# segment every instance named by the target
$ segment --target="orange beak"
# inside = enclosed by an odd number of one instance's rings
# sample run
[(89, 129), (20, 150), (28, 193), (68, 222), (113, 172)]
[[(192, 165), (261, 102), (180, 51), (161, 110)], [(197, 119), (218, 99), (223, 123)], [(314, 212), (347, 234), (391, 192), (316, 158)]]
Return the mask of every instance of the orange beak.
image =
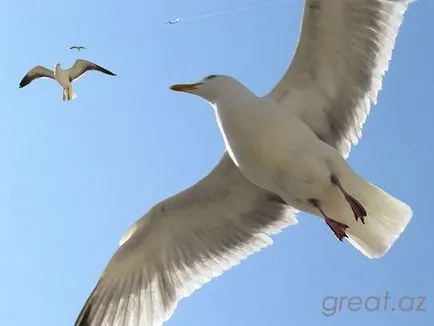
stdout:
[(170, 88), (171, 90), (181, 92), (191, 92), (198, 89), (198, 86), (202, 84), (200, 83), (195, 83), (193, 84), (180, 84), (172, 85)]

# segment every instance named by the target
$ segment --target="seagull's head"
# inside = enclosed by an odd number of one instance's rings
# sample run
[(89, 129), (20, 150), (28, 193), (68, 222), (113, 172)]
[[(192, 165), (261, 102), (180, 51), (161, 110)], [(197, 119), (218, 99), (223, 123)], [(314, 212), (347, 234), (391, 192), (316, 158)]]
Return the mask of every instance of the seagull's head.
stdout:
[(174, 91), (190, 93), (199, 96), (212, 103), (216, 102), (216, 98), (220, 98), (223, 96), (228, 96), (235, 92), (240, 92), (242, 88), (246, 89), (241, 83), (234, 78), (229, 76), (221, 75), (208, 75), (199, 82), (190, 84), (179, 84), (173, 85), (169, 88)]
[(55, 64), (55, 68), (60, 68), (60, 63), (56, 62)]

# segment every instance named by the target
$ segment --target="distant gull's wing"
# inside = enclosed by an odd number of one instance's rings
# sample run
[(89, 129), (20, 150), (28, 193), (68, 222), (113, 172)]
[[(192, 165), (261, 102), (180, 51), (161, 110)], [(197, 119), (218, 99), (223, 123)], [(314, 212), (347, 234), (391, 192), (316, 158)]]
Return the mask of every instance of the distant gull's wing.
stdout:
[(270, 235), (279, 232), (285, 227), (298, 223), (294, 215), (296, 211), (282, 202), (280, 198), (257, 187), (244, 178), (226, 153), (224, 157), (209, 175), (190, 188), (156, 205), (135, 224), (131, 228), (121, 240), (121, 246), (111, 259), (77, 319), (75, 326), (161, 326), (173, 313), (179, 300), (190, 295), (204, 284), (247, 257), (272, 243)]
[(24, 76), (19, 85), (19, 88), (23, 88), (34, 80), (40, 78), (49, 78), (54, 79), (54, 72), (51, 70), (42, 66), (38, 65), (33, 68)]
[(73, 66), (67, 70), (71, 82), (80, 78), (85, 72), (90, 71), (99, 71), (108, 75), (117, 76), (114, 73), (96, 64), (86, 60), (81, 59), (77, 59)]
[(405, 0), (306, 0), (300, 38), (292, 63), (283, 78), (267, 97), (295, 112), (301, 119), (311, 127), (320, 138), (340, 151), (344, 157), (348, 156), (352, 144), (356, 144), (361, 136), (362, 127), (369, 113), (371, 104), (375, 104), (382, 85), (382, 79), (388, 67), (397, 34), (408, 4), (413, 1)]

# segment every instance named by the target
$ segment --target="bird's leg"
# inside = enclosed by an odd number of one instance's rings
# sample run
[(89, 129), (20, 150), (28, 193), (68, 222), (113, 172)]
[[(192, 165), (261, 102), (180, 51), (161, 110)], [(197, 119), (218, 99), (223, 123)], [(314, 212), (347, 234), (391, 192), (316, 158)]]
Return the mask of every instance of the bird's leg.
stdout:
[(345, 224), (334, 220), (328, 217), (323, 210), (318, 200), (316, 199), (310, 199), (309, 201), (314, 207), (318, 209), (324, 218), (326, 223), (330, 228), (338, 239), (343, 242), (343, 239), (348, 237), (346, 233), (346, 230), (349, 226)]
[(363, 224), (365, 224), (365, 219), (363, 218), (367, 216), (367, 214), (366, 210), (360, 203), (360, 202), (346, 192), (336, 175), (331, 174), (331, 182), (338, 187), (343, 194), (346, 200), (349, 204), (352, 210), (356, 220), (357, 221), (360, 219)]

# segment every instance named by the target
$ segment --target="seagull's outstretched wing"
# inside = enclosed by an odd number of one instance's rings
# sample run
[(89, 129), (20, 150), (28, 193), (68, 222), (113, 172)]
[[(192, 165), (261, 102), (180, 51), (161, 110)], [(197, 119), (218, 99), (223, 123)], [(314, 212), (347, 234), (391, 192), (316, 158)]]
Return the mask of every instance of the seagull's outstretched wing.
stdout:
[(19, 88), (23, 88), (34, 80), (40, 78), (49, 78), (54, 79), (54, 72), (51, 70), (42, 66), (38, 65), (33, 68), (24, 76), (19, 85)]
[(86, 60), (81, 59), (77, 59), (72, 67), (67, 70), (71, 82), (80, 78), (85, 72), (90, 71), (99, 71), (108, 75), (115, 76), (117, 75), (114, 73), (96, 64)]
[(294, 210), (285, 204), (280, 198), (257, 187), (244, 178), (226, 153), (215, 169), (206, 177), (190, 188), (156, 205), (134, 225), (121, 240), (121, 246), (111, 259), (77, 319), (75, 326), (132, 326), (159, 326), (171, 316), (179, 300), (190, 295), (204, 284), (248, 256), (272, 243), (270, 235), (278, 232), (285, 227), (297, 223)]
[(87, 49), (83, 46), (72, 46), (69, 48), (70, 50), (75, 49), (79, 51), (83, 50), (81, 49)]
[(280, 104), (297, 113), (301, 119), (311, 127), (321, 139), (338, 149), (344, 157), (348, 156), (352, 144), (356, 144), (361, 135), (362, 127), (369, 113), (371, 104), (375, 104), (382, 85), (382, 79), (388, 67), (397, 34), (405, 12), (411, 0), (305, 0), (305, 5), (300, 38), (292, 63), (283, 78), (268, 96)]

